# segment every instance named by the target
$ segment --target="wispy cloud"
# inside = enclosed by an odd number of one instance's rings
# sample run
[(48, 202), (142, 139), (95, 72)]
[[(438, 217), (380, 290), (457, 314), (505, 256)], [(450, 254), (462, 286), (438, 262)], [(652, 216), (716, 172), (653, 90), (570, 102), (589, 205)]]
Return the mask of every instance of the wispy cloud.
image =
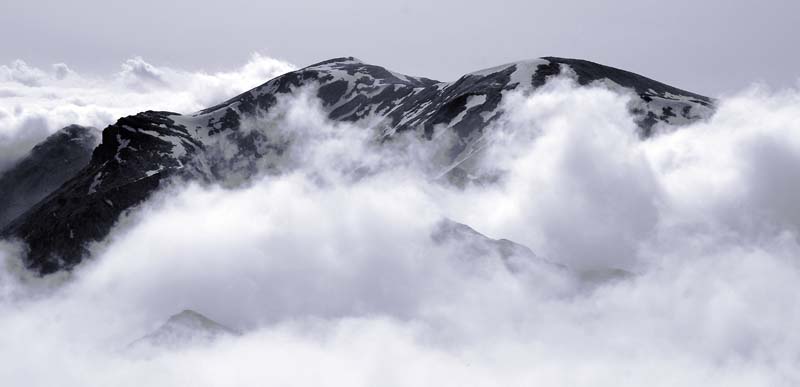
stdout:
[[(799, 301), (791, 295), (800, 281), (798, 230), (800, 217), (793, 200), (800, 190), (791, 168), (800, 158), (800, 92), (751, 89), (721, 100), (717, 114), (710, 120), (640, 142), (627, 111), (625, 98), (602, 88), (581, 88), (559, 79), (531, 96), (511, 96), (505, 101), (506, 119), (493, 128), (491, 144), (473, 162), (475, 175), (491, 174), (495, 182), (458, 189), (437, 182), (427, 166), (436, 149), (412, 136), (378, 147), (367, 124), (330, 123), (315, 101), (306, 95), (279, 103), (280, 114), (250, 124), (249, 130), (265, 130), (289, 144), (280, 173), (270, 172), (235, 188), (196, 184), (174, 184), (122, 220), (108, 239), (93, 246), (93, 257), (70, 274), (34, 279), (20, 270), (16, 245), (4, 244), (0, 286), (0, 360), (0, 377), (12, 384), (39, 385), (221, 385), (525, 385), (699, 385), (716, 386), (793, 385), (797, 380)], [(543, 257), (574, 268), (595, 269), (621, 268), (633, 273), (587, 290), (570, 272), (536, 260), (520, 259), (514, 272), (491, 250), (464, 250), (461, 243), (439, 243), (430, 237), (442, 216), (465, 223), (491, 236), (523, 242)], [(118, 350), (158, 326), (167, 317), (188, 307), (246, 333), (205, 346), (156, 353), (148, 359), (133, 359)], [(43, 357), (48, 359), (48, 372), (40, 372)]]

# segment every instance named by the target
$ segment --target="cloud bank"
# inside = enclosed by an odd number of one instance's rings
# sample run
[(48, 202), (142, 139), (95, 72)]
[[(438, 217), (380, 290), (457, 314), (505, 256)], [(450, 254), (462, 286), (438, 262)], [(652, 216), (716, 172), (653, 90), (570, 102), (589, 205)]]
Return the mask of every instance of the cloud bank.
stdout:
[[(280, 173), (268, 169), (244, 185), (174, 184), (125, 218), (107, 240), (92, 247), (93, 257), (72, 273), (34, 279), (19, 268), (19, 246), (3, 243), (0, 277), (0, 365), (0, 377), (14, 385), (255, 385), (518, 385), (639, 386), (643, 385), (790, 386), (798, 382), (800, 302), (792, 295), (800, 282), (798, 226), (796, 163), (800, 158), (800, 92), (751, 89), (723, 99), (713, 119), (640, 142), (626, 108), (626, 99), (603, 88), (578, 88), (568, 80), (556, 80), (531, 96), (508, 96), (506, 119), (494, 126), (488, 146), (470, 162), (473, 175), (495, 176), (494, 183), (474, 183), (460, 190), (440, 182), (428, 166), (437, 149), (410, 136), (379, 147), (367, 124), (328, 123), (315, 100), (303, 97), (286, 102), (270, 126), (255, 121), (250, 130), (269, 130), (290, 144)], [(189, 307), (245, 334), (202, 346), (132, 357), (124, 346), (154, 329), (170, 315)], [(492, 237), (522, 242), (548, 261), (512, 256), (510, 265), (490, 249), (466, 250), (462, 240), (439, 242), (430, 237), (443, 217), (467, 224)], [(622, 269), (629, 273), (586, 288), (576, 270)]]
[(63, 127), (72, 124), (92, 126), (102, 129), (120, 117), (148, 110), (165, 110), (183, 113), (193, 112), (220, 102), (263, 83), (274, 77), (294, 69), (291, 64), (254, 53), (245, 65), (232, 71), (212, 73), (187, 71), (152, 65), (140, 57), (130, 59), (123, 63), (119, 72), (108, 77), (99, 77), (77, 73), (63, 63), (55, 64), (48, 70), (32, 67), (20, 59), (8, 65), (0, 65), (0, 172), (6, 169), (48, 135)]

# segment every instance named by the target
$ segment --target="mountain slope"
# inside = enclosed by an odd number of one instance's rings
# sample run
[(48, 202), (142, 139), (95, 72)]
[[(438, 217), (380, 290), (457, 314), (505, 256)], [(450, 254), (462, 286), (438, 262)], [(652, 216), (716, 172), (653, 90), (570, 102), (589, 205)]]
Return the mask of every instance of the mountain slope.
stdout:
[(170, 317), (167, 321), (154, 331), (129, 344), (127, 350), (134, 352), (145, 352), (149, 349), (168, 349), (173, 350), (198, 345), (208, 344), (222, 337), (240, 336), (239, 332), (220, 324), (193, 310), (185, 310)]
[(94, 128), (72, 125), (58, 131), (33, 148), (29, 154), (0, 176), (0, 227), (4, 226), (9, 222), (23, 213), (68, 180), (89, 163), (93, 149), (100, 143), (100, 131)]
[[(213, 181), (233, 172), (245, 178), (256, 171), (258, 161), (280, 159), (286, 144), (273, 141), (269, 129), (256, 130), (246, 127), (256, 119), (263, 119), (276, 108), (281, 97), (295, 94), (302, 89), (311, 91), (319, 99), (326, 114), (331, 120), (352, 122), (369, 119), (384, 138), (389, 139), (399, 132), (414, 131), (422, 138), (433, 140), (435, 131), (449, 131), (455, 139), (448, 147), (441, 168), (452, 174), (459, 174), (457, 166), (477, 149), (485, 128), (502, 116), (501, 101), (509, 91), (529, 92), (545, 84), (550, 77), (557, 75), (572, 76), (581, 85), (599, 82), (614, 90), (631, 95), (630, 109), (643, 137), (649, 136), (654, 124), (681, 125), (711, 116), (714, 104), (709, 98), (680, 90), (635, 74), (586, 61), (550, 57), (513, 63), (465, 75), (454, 82), (443, 82), (403, 75), (350, 58), (332, 59), (280, 76), (223, 103), (190, 115), (151, 111), (123, 118), (103, 131), (102, 142), (93, 152), (91, 162), (66, 183), (4, 229), (2, 235), (21, 238), (30, 247), (26, 265), (43, 274), (70, 268), (79, 263), (86, 252), (86, 243), (104, 238), (122, 213), (143, 201), (170, 177), (196, 178)], [(209, 150), (222, 139), (235, 146), (220, 158)]]

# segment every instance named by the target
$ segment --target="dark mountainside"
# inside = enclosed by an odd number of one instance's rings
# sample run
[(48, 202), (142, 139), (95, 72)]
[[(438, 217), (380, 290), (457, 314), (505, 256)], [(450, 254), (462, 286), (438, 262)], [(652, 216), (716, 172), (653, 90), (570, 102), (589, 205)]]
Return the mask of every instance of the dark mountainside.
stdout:
[[(367, 117), (381, 117), (382, 138), (390, 139), (398, 132), (415, 131), (420, 138), (433, 139), (434, 128), (452, 131), (457, 140), (448, 150), (442, 166), (450, 179), (465, 175), (462, 164), (478, 149), (484, 130), (504, 113), (499, 106), (505, 92), (513, 90), (528, 92), (540, 87), (553, 75), (573, 76), (580, 85), (600, 82), (615, 90), (632, 95), (629, 107), (643, 138), (649, 137), (655, 124), (679, 126), (709, 117), (713, 112), (713, 101), (705, 97), (678, 89), (632, 73), (586, 61), (548, 57), (540, 59), (513, 63), (465, 75), (454, 82), (443, 82), (403, 75), (350, 58), (333, 59), (282, 75), (223, 103), (190, 115), (167, 112), (149, 111), (123, 118), (103, 130), (101, 144), (94, 149), (90, 162), (59, 187), (8, 224), (0, 234), (25, 241), (29, 248), (26, 266), (44, 275), (73, 267), (87, 254), (86, 243), (103, 239), (123, 212), (142, 202), (168, 180), (175, 177), (215, 181), (231, 171), (246, 177), (256, 172), (258, 163), (280, 158), (285, 145), (271, 140), (267, 131), (241, 130), (247, 119), (264, 117), (277, 105), (279, 97), (292, 94), (302, 87), (313, 87), (330, 120), (354, 122)], [(210, 149), (221, 138), (236, 145), (237, 153), (232, 157), (220, 157)], [(1, 187), (16, 185), (15, 181), (6, 181)]]
[(94, 128), (72, 125), (58, 131), (33, 148), (29, 154), (0, 176), (0, 229), (58, 188), (65, 182), (74, 176), (89, 163), (93, 149), (100, 143), (100, 131)]

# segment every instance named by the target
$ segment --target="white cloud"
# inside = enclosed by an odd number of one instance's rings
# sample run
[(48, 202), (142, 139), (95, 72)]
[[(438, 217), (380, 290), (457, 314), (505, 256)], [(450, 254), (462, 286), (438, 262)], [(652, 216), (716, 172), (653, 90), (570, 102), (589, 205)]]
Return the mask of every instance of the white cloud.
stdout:
[(149, 87), (170, 87), (165, 79), (163, 72), (154, 66), (146, 62), (140, 57), (135, 57), (128, 60), (122, 64), (122, 71), (118, 74), (125, 84), (135, 90), (147, 91)]
[(69, 68), (66, 64), (62, 63), (57, 63), (52, 65), (53, 73), (54, 78), (58, 80), (62, 80), (70, 76), (76, 75), (76, 73)]
[(187, 71), (152, 65), (139, 57), (132, 58), (122, 64), (121, 71), (108, 77), (98, 77), (77, 73), (62, 63), (53, 65), (50, 71), (34, 68), (19, 60), (8, 66), (0, 66), (0, 172), (6, 169), (46, 136), (67, 125), (74, 124), (93, 126), (101, 129), (122, 117), (147, 110), (162, 110), (189, 113), (214, 105), (293, 69), (293, 65), (274, 59), (254, 54), (243, 67), (232, 71), (211, 73), (200, 71)]
[(4, 82), (14, 82), (29, 86), (39, 86), (41, 82), (45, 80), (47, 74), (41, 70), (27, 65), (27, 63), (22, 60), (16, 60), (8, 66), (4, 65), (0, 65), (0, 80)]
[[(791, 168), (800, 155), (798, 91), (774, 92), (751, 90), (723, 99), (714, 119), (642, 142), (635, 138), (625, 99), (602, 89), (584, 89), (559, 80), (533, 96), (508, 99), (508, 119), (497, 128), (493, 143), (476, 163), (480, 172), (501, 173), (500, 183), (457, 190), (431, 181), (426, 162), (431, 150), (410, 137), (389, 149), (370, 143), (371, 134), (357, 124), (330, 123), (306, 95), (285, 104), (268, 129), (291, 142), (283, 174), (266, 174), (237, 189), (192, 184), (171, 186), (122, 221), (108, 240), (93, 247), (94, 258), (70, 275), (37, 279), (21, 274), (14, 245), (3, 245), (0, 275), (0, 363), (1, 380), (28, 385), (315, 385), (583, 385), (590, 386), (693, 385), (717, 386), (794, 385), (798, 380), (800, 302), (793, 294), (800, 280), (797, 208), (791, 199), (799, 193)], [(575, 267), (632, 269), (637, 274), (587, 291), (564, 272), (536, 262), (520, 262), (520, 271), (511, 274), (496, 256), (467, 252), (458, 244), (435, 244), (429, 236), (441, 216), (464, 222), (485, 233), (526, 243), (541, 255)], [(118, 350), (186, 307), (246, 333), (206, 347), (160, 352), (147, 359), (132, 358)], [(422, 151), (411, 156), (394, 153), (420, 147)], [(263, 122), (252, 122), (250, 130), (266, 128)], [(39, 372), (46, 357), (48, 372)], [(353, 175), (366, 166), (370, 173)]]

